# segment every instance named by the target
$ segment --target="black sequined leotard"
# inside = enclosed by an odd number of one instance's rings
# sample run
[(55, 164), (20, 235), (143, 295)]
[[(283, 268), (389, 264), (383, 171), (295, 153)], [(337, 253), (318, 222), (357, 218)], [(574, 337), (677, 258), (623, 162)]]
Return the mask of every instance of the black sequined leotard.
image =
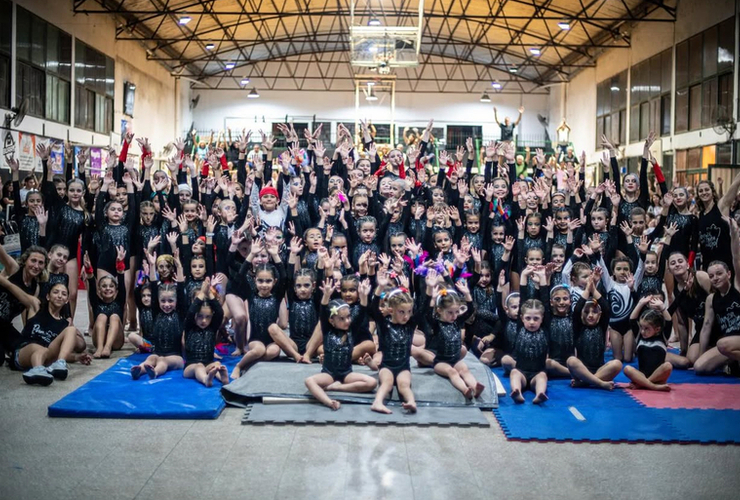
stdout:
[(387, 368), (396, 376), (406, 370), (410, 370), (410, 364), (411, 348), (413, 337), (417, 322), (417, 318), (412, 318), (405, 324), (395, 324), (381, 314), (379, 308), (379, 299), (377, 295), (373, 299), (371, 310), (373, 317), (379, 331), (378, 335), (379, 341), (379, 349), (383, 354), (382, 362), (380, 368)]
[[(349, 331), (343, 331), (334, 329), (329, 322), (329, 312), (327, 306), (322, 306), (320, 311), (323, 336), (324, 358), (322, 372), (331, 375), (333, 379), (342, 382), (352, 371), (352, 352), (354, 345), (351, 326)], [(365, 308), (362, 308), (361, 316), (365, 316)]]
[(123, 273), (118, 273), (114, 276), (117, 280), (117, 296), (110, 302), (103, 302), (98, 296), (96, 287), (97, 283), (94, 275), (88, 278), (88, 295), (93, 311), (94, 319), (101, 315), (105, 315), (109, 318), (114, 315), (118, 315), (122, 320), (126, 296), (125, 279)]
[[(223, 319), (223, 310), (218, 300), (212, 299), (205, 302), (201, 299), (196, 297), (193, 301), (188, 311), (185, 321), (184, 329), (185, 343), (185, 357), (186, 365), (201, 363), (207, 365), (214, 361), (214, 352), (216, 341), (217, 333)], [(205, 328), (200, 328), (196, 322), (196, 317), (204, 303), (208, 305), (212, 312), (212, 318), (210, 324)]]

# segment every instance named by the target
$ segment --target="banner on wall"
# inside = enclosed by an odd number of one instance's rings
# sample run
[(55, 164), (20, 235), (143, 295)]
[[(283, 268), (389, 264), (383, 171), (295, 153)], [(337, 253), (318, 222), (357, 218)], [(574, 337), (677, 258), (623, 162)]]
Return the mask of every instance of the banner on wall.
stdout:
[(63, 174), (65, 166), (64, 151), (64, 145), (63, 141), (51, 141), (51, 150), (49, 160), (49, 166), (54, 174)]
[(37, 167), (36, 148), (37, 139), (36, 135), (19, 132), (18, 133), (17, 155), (21, 172), (22, 171), (35, 172)]
[(90, 175), (100, 175), (105, 169), (105, 163), (107, 155), (107, 150), (103, 148), (92, 147), (88, 149), (90, 157), (89, 161)]

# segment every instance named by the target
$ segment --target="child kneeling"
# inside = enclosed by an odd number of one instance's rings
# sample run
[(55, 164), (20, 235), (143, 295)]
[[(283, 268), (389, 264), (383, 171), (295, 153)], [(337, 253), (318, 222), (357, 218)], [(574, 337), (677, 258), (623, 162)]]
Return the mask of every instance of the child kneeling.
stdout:
[(306, 386), (315, 399), (334, 410), (338, 410), (342, 404), (327, 395), (326, 391), (361, 392), (370, 392), (376, 388), (377, 381), (373, 378), (366, 375), (352, 372), (352, 353), (353, 347), (352, 332), (365, 318), (370, 285), (368, 279), (362, 282), (359, 287), (361, 312), (352, 322), (348, 303), (341, 300), (328, 301), (340, 282), (335, 283), (330, 279), (326, 279), (321, 289), (323, 293), (320, 311), (320, 319), (323, 336), (324, 357), (321, 373), (308, 377), (305, 381)]

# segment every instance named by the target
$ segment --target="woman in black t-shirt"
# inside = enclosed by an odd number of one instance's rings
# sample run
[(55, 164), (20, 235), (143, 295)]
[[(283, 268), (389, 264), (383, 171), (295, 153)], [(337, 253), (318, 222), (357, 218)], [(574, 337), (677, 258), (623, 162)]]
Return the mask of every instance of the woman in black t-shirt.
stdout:
[(21, 335), (13, 325), (13, 320), (22, 313), (24, 324), (27, 317), (34, 314), (40, 308), (40, 302), (38, 298), (39, 288), (38, 282), (45, 272), (47, 260), (47, 253), (44, 248), (36, 246), (29, 247), (21, 256), (17, 262), (5, 252), (4, 248), (0, 244), (0, 261), (4, 269), (4, 275), (0, 275), (0, 346), (2, 350), (0, 357), (0, 365), (5, 361), (5, 353), (11, 352)]
[[(734, 280), (726, 263), (720, 260), (709, 263), (707, 273), (711, 282), (714, 292), (708, 296), (706, 302), (704, 323), (700, 335), (701, 356), (693, 363), (696, 375), (710, 374), (728, 364), (728, 357), (723, 354), (718, 347), (709, 347), (713, 325), (717, 324), (721, 333), (721, 337), (717, 343), (726, 352), (734, 350), (734, 345), (740, 337), (740, 280), (738, 274), (740, 267), (740, 230), (737, 223), (734, 219), (730, 219), (731, 236), (730, 235), (735, 275)], [(730, 340), (719, 341), (726, 338)]]
[(22, 370), (28, 369), (23, 375), (24, 380), (30, 384), (50, 385), (54, 379), (65, 380), (68, 372), (67, 363), (77, 361), (83, 364), (89, 364), (91, 360), (90, 355), (84, 352), (80, 354), (75, 354), (75, 347), (81, 335), (74, 326), (70, 326), (62, 311), (69, 301), (69, 290), (64, 284), (59, 283), (52, 286), (48, 293), (46, 306), (28, 320), (21, 335), (21, 339), (14, 352), (13, 361), (16, 368)]

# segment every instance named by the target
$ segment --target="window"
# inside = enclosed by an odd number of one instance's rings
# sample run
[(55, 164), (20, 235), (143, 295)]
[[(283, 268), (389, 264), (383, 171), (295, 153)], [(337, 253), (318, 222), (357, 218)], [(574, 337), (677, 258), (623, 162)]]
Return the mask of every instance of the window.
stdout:
[(482, 140), (482, 127), (480, 126), (448, 125), (446, 132), (447, 143), (446, 144), (447, 149), (455, 149), (459, 146), (465, 146), (465, 142), (468, 137), (473, 138), (474, 144)]
[(75, 94), (76, 98), (75, 121), (75, 126), (103, 134), (109, 134), (113, 129), (113, 106), (115, 77), (113, 60), (76, 39), (75, 76)]
[(10, 78), (11, 59), (12, 11), (12, 4), (6, 0), (0, 0), (0, 107), (6, 108), (10, 108)]
[(735, 49), (734, 18), (731, 18), (706, 30), (677, 45), (676, 50), (676, 133), (713, 127), (720, 119), (732, 115), (733, 88), (731, 83)]
[[(701, 180), (707, 178), (707, 170), (702, 167), (702, 148), (692, 148), (694, 149), (676, 151), (675, 159), (676, 171), (676, 177), (680, 185), (695, 185)], [(666, 165), (664, 165), (664, 172), (665, 171)]]
[[(71, 36), (22, 8), (18, 6), (16, 27), (17, 31), (16, 43), (17, 59), (16, 84), (16, 103), (20, 103), (24, 98), (28, 100), (28, 114), (38, 117), (62, 123), (69, 123), (70, 115), (71, 71)], [(2, 72), (0, 60), (0, 75)]]
[(600, 135), (604, 134), (614, 144), (624, 144), (626, 139), (627, 93), (627, 70), (601, 82), (597, 86), (597, 112), (596, 143), (598, 148), (601, 143)]
[(636, 64), (631, 69), (631, 109), (630, 142), (641, 142), (651, 131), (665, 135), (670, 134), (670, 120), (667, 129), (662, 121), (662, 117), (665, 112), (670, 116), (670, 91), (671, 87), (670, 72), (672, 53), (670, 48), (652, 57)]

